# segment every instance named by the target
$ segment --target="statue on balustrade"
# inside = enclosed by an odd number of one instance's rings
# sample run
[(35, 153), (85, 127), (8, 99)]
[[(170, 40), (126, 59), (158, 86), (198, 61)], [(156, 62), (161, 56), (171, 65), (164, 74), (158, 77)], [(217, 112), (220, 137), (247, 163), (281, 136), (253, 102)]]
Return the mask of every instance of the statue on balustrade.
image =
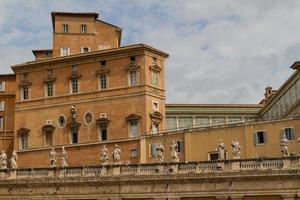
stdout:
[(117, 144), (116, 143), (115, 148), (113, 152), (113, 159), (114, 163), (120, 163), (121, 157), (121, 150)]
[(12, 169), (16, 169), (17, 167), (17, 161), (18, 157), (16, 152), (17, 151), (13, 150), (12, 156), (10, 160), (11, 166)]
[(50, 166), (51, 168), (55, 168), (57, 165), (56, 166), (57, 162), (57, 155), (54, 148), (52, 148), (49, 155), (50, 161)]
[(3, 149), (0, 156), (1, 162), (1, 169), (7, 169), (7, 155)]
[(100, 160), (102, 164), (108, 164), (109, 155), (108, 150), (106, 146), (107, 145), (104, 145), (101, 151), (101, 156)]
[(283, 134), (282, 137), (280, 145), (281, 147), (281, 151), (284, 157), (285, 156), (289, 156), (290, 154), (289, 155), (288, 145), (288, 141), (285, 134)]
[(156, 148), (157, 156), (157, 161), (159, 162), (163, 162), (164, 160), (164, 146), (162, 144), (158, 144)]
[(218, 159), (220, 160), (224, 160), (225, 158), (225, 145), (222, 139), (220, 139), (218, 144), (216, 148), (216, 150), (218, 153), (219, 154)]
[(62, 147), (61, 158), (61, 167), (64, 168), (68, 166), (67, 161), (67, 156), (68, 156), (64, 146)]
[(180, 161), (179, 160), (178, 153), (177, 155), (178, 147), (177, 142), (173, 140), (172, 139), (172, 143), (170, 147), (171, 153), (171, 161), (176, 162)]
[(241, 147), (238, 141), (237, 140), (233, 140), (231, 144), (232, 150), (232, 158), (235, 159), (240, 159), (241, 151)]
[(76, 121), (78, 113), (78, 108), (74, 105), (72, 105), (70, 111), (71, 117), (73, 121)]

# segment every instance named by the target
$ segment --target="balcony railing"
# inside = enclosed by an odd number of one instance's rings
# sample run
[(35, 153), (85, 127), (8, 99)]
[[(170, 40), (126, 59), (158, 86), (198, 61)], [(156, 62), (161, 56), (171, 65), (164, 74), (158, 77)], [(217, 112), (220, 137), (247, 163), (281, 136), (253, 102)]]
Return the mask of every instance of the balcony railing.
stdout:
[(293, 157), (271, 158), (250, 159), (230, 160), (210, 161), (188, 162), (181, 162), (175, 163), (168, 162), (160, 163), (138, 164), (117, 164), (82, 167), (52, 168), (32, 168), (8, 169), (0, 169), (0, 179), (27, 179), (50, 178), (62, 178), (85, 177), (96, 177), (119, 176), (160, 175), (193, 174), (197, 174), (230, 172), (262, 170), (283, 170), (300, 169), (300, 156), (295, 156)]

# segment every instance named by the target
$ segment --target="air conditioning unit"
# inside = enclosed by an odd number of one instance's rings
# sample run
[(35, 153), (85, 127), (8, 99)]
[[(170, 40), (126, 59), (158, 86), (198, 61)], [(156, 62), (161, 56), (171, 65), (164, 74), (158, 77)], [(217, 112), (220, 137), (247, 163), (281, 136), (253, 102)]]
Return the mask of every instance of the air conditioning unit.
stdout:
[(46, 120), (46, 125), (52, 125), (52, 120)]
[(100, 116), (100, 118), (107, 118), (107, 114), (105, 113), (101, 113)]

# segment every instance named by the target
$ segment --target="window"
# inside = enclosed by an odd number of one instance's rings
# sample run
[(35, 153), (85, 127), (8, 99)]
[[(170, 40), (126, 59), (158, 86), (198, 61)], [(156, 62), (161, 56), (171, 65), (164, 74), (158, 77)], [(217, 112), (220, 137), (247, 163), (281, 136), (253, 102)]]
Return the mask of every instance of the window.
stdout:
[(1, 131), (4, 130), (4, 119), (1, 115), (0, 120), (0, 129)]
[(63, 33), (68, 33), (68, 24), (63, 24), (63, 28), (62, 26), (63, 30), (62, 29)]
[(106, 65), (106, 61), (104, 60), (100, 62), (101, 66), (105, 66)]
[(254, 144), (265, 144), (267, 141), (266, 132), (264, 131), (257, 131), (254, 135)]
[(159, 103), (156, 101), (152, 101), (152, 108), (153, 110), (157, 110), (158, 112), (159, 108)]
[(176, 117), (167, 117), (166, 120), (166, 126), (168, 131), (175, 131), (177, 128), (177, 121)]
[(131, 148), (130, 153), (131, 158), (133, 158), (137, 157), (138, 151), (137, 153), (137, 149), (132, 149)]
[(85, 53), (90, 52), (90, 47), (82, 47), (81, 49), (81, 53)]
[(4, 103), (5, 104), (4, 100), (3, 102), (2, 100), (0, 103), (0, 111), (4, 111), (5, 107)]
[(136, 59), (136, 57), (134, 56), (130, 56), (130, 61), (134, 62)]
[(75, 79), (71, 79), (71, 93), (73, 94), (78, 93), (78, 79), (74, 78)]
[(53, 70), (52, 69), (48, 69), (48, 71), (47, 69), (48, 75), (52, 75), (53, 74)]
[(159, 131), (159, 124), (155, 123), (153, 123), (152, 126), (152, 134), (157, 134)]
[(64, 116), (62, 115), (61, 114), (58, 118), (58, 125), (61, 129), (62, 128), (66, 125), (66, 120)]
[(28, 148), (28, 134), (21, 134), (20, 137), (20, 149), (22, 149), (23, 150)]
[(1, 81), (3, 82), (0, 82), (0, 92), (4, 92), (5, 90), (5, 82)]
[(70, 48), (64, 47), (63, 46), (60, 50), (60, 56), (65, 56), (70, 55)]
[(226, 118), (224, 117), (212, 117), (212, 125), (216, 125), (225, 124), (226, 122)]
[(294, 128), (290, 128), (292, 127), (288, 128), (284, 128), (282, 129), (281, 138), (283, 138), (283, 134), (285, 134), (285, 137), (289, 140), (293, 140), (294, 138)]
[(29, 97), (29, 87), (27, 86), (22, 86), (21, 89), (21, 99), (23, 100), (27, 100)]
[(195, 120), (195, 127), (208, 126), (210, 125), (210, 121), (209, 117), (196, 117)]
[(76, 128), (72, 128), (70, 129), (71, 135), (71, 144), (75, 144), (78, 143), (78, 129)]
[(180, 141), (176, 141), (177, 145), (177, 152), (179, 153), (183, 153), (184, 148), (184, 144), (182, 140), (178, 140)]
[(53, 96), (53, 83), (52, 82), (48, 82), (47, 84), (46, 82), (46, 89), (47, 97), (49, 97)]
[(93, 116), (91, 112), (87, 112), (84, 117), (85, 123), (86, 125), (90, 125), (91, 124), (93, 120)]
[(220, 159), (219, 158), (219, 153), (217, 152), (211, 152), (213, 153), (209, 153), (209, 160), (212, 161)]
[(137, 71), (136, 70), (132, 70), (128, 72), (129, 74), (128, 73), (129, 78), (128, 76), (129, 80), (129, 84), (130, 86), (134, 86), (137, 85)]
[(85, 25), (81, 25), (80, 28), (80, 33), (87, 33), (87, 26)]
[(179, 128), (192, 128), (193, 126), (193, 118), (191, 117), (180, 117), (178, 120), (179, 124)]
[(106, 89), (107, 87), (107, 75), (106, 74), (103, 74), (99, 75), (99, 88), (102, 89)]
[(46, 146), (52, 146), (53, 144), (53, 135), (52, 131), (46, 131), (45, 136), (46, 142)]
[(107, 125), (108, 124), (104, 123), (99, 125), (100, 137), (100, 141), (103, 141), (107, 140)]
[(160, 72), (156, 71), (153, 71), (152, 69), (151, 73), (152, 81), (152, 85), (157, 86), (159, 86), (159, 82), (160, 78), (159, 79), (160, 75)]
[(132, 137), (137, 137), (138, 133), (138, 131), (137, 120), (135, 119), (131, 119), (133, 120), (129, 120), (129, 136)]
[(72, 71), (76, 71), (77, 69), (77, 65), (72, 64), (74, 65), (71, 66), (72, 70)]
[(150, 144), (150, 152), (149, 152), (151, 157), (155, 157), (157, 154), (157, 149), (156, 151), (157, 145), (158, 144)]
[(152, 62), (153, 64), (157, 64), (157, 58), (156, 57), (152, 57)]

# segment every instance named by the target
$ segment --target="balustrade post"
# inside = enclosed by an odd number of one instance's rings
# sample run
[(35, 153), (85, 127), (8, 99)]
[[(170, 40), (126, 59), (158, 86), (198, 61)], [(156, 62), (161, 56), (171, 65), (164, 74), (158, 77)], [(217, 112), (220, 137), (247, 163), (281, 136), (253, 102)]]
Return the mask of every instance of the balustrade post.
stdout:
[(290, 168), (291, 164), (291, 159), (289, 158), (284, 158), (283, 161), (283, 169), (285, 169)]
[(225, 161), (218, 161), (217, 164), (217, 170), (224, 170), (225, 168)]
[(121, 167), (118, 165), (113, 165), (113, 172), (112, 170), (113, 175), (119, 175), (121, 172)]
[(231, 169), (234, 170), (240, 170), (240, 162), (238, 159), (237, 161), (231, 162)]
[(156, 169), (157, 173), (162, 174), (160, 173), (164, 173), (164, 165), (157, 165)]
[(202, 173), (203, 171), (203, 169), (201, 169), (199, 162), (196, 166), (196, 173)]
[(107, 173), (108, 169), (107, 171), (108, 165), (102, 165), (100, 175), (107, 175)]
[(55, 169), (53, 168), (49, 169), (48, 168), (48, 173), (47, 177), (54, 178), (55, 174)]
[(171, 164), (169, 169), (169, 173), (178, 173), (178, 164)]

